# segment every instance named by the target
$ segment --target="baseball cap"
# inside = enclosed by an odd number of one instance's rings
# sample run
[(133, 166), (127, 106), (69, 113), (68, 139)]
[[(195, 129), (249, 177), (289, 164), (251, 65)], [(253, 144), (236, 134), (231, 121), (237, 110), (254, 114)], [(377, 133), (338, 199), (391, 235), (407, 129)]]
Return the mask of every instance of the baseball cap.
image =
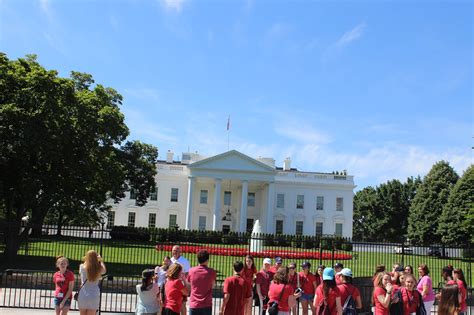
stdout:
[(323, 274), (323, 280), (334, 280), (335, 274), (335, 273), (334, 269), (328, 267), (324, 269)]
[(303, 262), (301, 266), (303, 268), (310, 268), (311, 267), (311, 263), (306, 261), (307, 262)]
[(338, 262), (334, 265), (334, 268), (341, 268), (342, 269), (343, 268), (343, 264)]
[(283, 261), (281, 257), (275, 257), (275, 263), (278, 264), (282, 264)]
[(263, 260), (263, 264), (271, 264), (271, 259), (270, 258), (266, 258)]
[(351, 277), (351, 278), (353, 277), (351, 269), (347, 268), (343, 268), (340, 272), (336, 273), (339, 275), (339, 274), (347, 277)]

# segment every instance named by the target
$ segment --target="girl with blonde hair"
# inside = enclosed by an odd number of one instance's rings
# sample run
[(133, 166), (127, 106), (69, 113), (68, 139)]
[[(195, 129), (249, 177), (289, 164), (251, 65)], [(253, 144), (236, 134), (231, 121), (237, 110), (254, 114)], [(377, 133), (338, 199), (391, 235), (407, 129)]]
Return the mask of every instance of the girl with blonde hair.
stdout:
[(69, 265), (69, 262), (67, 258), (63, 256), (58, 256), (56, 259), (56, 267), (58, 271), (53, 275), (53, 281), (55, 285), (54, 300), (56, 315), (67, 315), (70, 308), (75, 277), (73, 272), (68, 269)]
[(180, 313), (183, 302), (183, 298), (189, 295), (190, 284), (189, 283), (182, 272), (183, 269), (181, 264), (177, 263), (173, 263), (169, 268), (166, 275), (167, 279), (165, 286), (165, 297), (163, 315), (179, 315)]
[(80, 315), (95, 315), (98, 309), (99, 309), (100, 295), (99, 281), (102, 274), (105, 274), (106, 268), (100, 256), (95, 250), (89, 250), (83, 258), (84, 263), (80, 265), (79, 272), (81, 279), (81, 287), (79, 291), (78, 304)]

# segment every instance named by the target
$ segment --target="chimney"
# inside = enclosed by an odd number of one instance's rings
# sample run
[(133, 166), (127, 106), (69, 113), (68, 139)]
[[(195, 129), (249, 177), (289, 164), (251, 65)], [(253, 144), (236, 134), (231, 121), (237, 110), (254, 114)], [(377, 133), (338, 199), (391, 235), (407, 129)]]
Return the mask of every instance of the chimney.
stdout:
[(283, 170), (286, 171), (290, 171), (291, 169), (291, 160), (288, 156), (284, 161)]
[(169, 163), (173, 163), (173, 152), (170, 150), (169, 149), (166, 155), (166, 162)]

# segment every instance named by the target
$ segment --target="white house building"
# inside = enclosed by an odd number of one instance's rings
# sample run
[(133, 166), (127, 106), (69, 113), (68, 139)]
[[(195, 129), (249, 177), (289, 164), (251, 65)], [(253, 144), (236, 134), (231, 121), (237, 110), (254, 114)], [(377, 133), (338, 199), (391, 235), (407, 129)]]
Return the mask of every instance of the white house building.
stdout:
[(264, 233), (276, 233), (312, 235), (321, 234), (334, 234), (352, 238), (353, 205), (353, 194), (354, 184), (353, 177), (343, 172), (336, 174), (312, 172), (303, 172), (291, 167), (289, 157), (284, 162), (283, 167), (276, 167), (274, 159), (264, 158), (255, 159), (233, 150), (221, 154), (206, 158), (194, 153), (183, 153), (181, 161), (174, 161), (172, 152), (168, 151), (166, 160), (158, 161), (156, 178), (157, 190), (152, 193), (147, 204), (142, 207), (136, 206), (133, 191), (129, 192), (124, 200), (117, 204), (113, 204), (108, 220), (108, 225), (124, 225), (142, 227), (176, 227), (188, 229), (234, 231), (244, 232), (252, 230), (255, 220), (259, 219)]

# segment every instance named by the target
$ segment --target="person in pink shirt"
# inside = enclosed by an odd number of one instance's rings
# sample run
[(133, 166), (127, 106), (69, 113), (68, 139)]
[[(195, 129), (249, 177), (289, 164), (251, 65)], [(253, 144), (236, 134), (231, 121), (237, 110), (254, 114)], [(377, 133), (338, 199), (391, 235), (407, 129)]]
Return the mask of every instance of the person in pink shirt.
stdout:
[(187, 281), (191, 284), (190, 302), (189, 306), (190, 308), (189, 315), (212, 315), (212, 289), (214, 286), (216, 279), (216, 271), (213, 269), (208, 267), (209, 257), (209, 252), (205, 250), (201, 250), (197, 253), (197, 257), (199, 265), (190, 269), (187, 275)]
[(429, 275), (429, 270), (426, 264), (421, 264), (418, 268), (419, 276), (420, 276), (417, 287), (417, 290), (421, 293), (426, 312), (428, 314), (430, 314), (435, 300), (435, 295), (432, 286), (432, 281)]

